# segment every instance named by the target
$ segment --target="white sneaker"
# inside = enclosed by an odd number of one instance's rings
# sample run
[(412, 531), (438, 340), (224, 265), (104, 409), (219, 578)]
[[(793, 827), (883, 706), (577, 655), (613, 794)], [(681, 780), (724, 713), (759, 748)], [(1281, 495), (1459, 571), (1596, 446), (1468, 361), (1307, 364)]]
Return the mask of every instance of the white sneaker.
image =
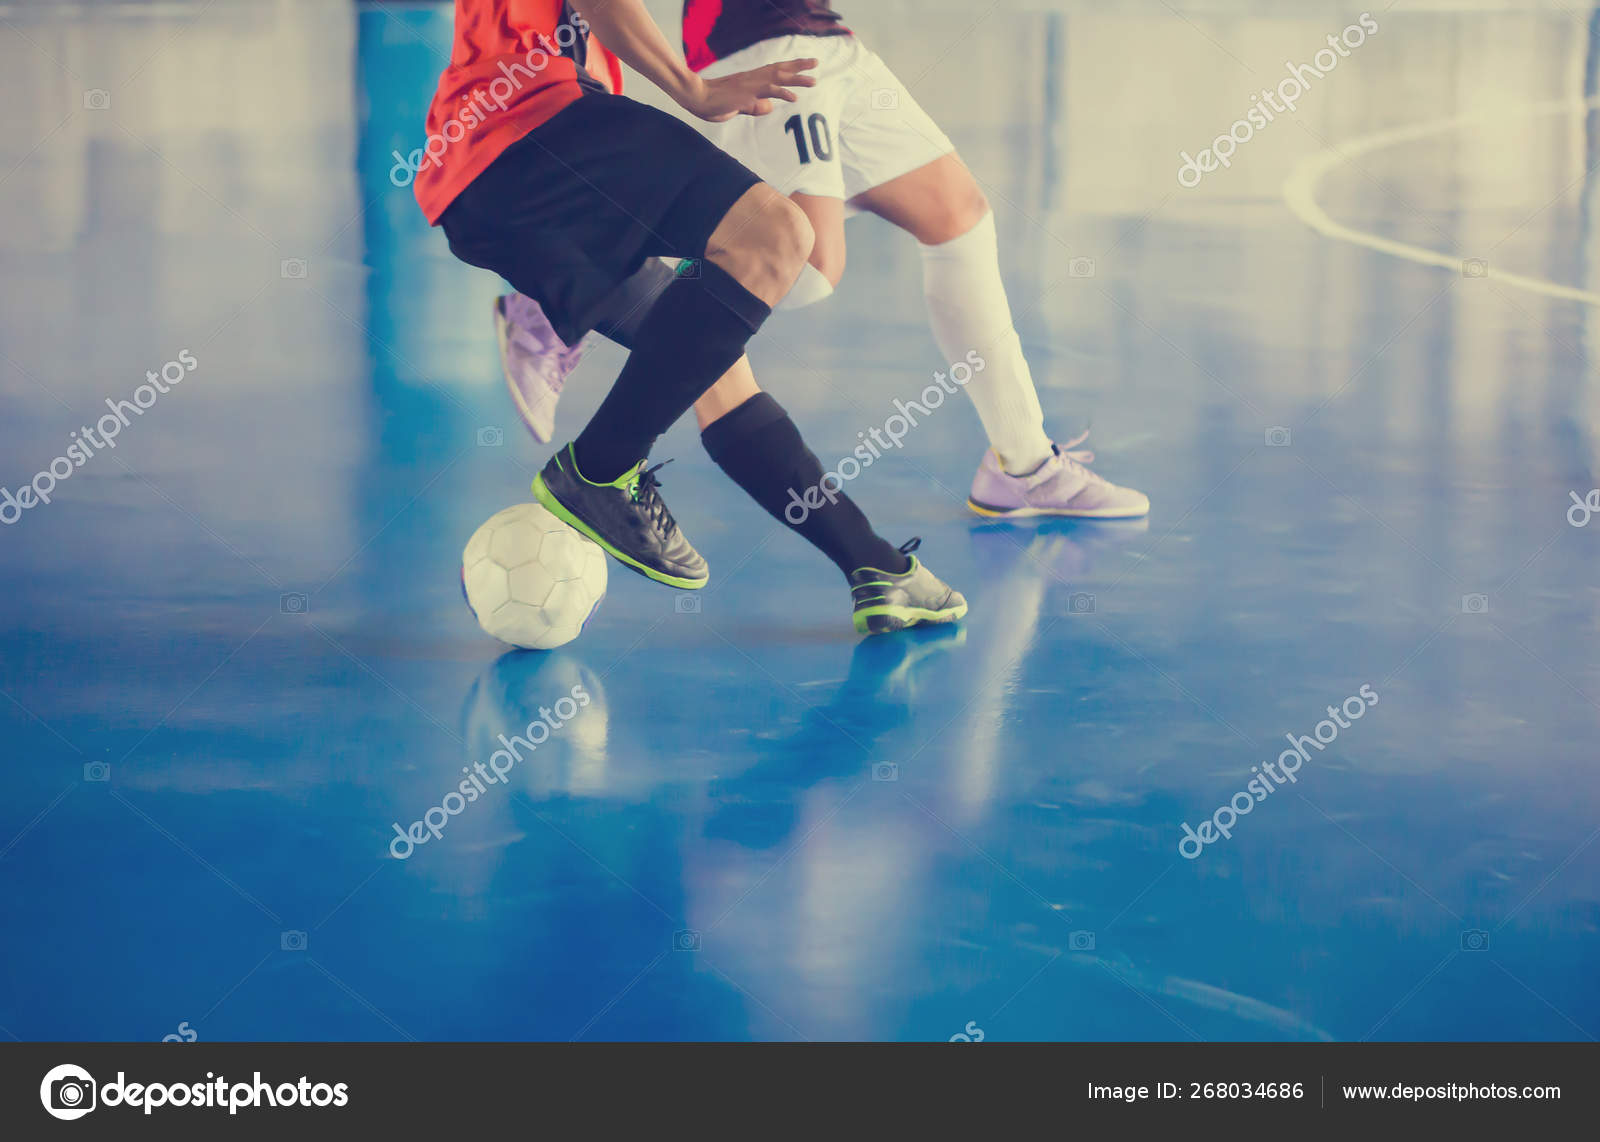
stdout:
[(504, 373), (519, 415), (533, 436), (541, 443), (549, 443), (553, 439), (555, 410), (566, 380), (594, 342), (591, 334), (570, 349), (559, 337), (537, 302), (523, 295), (514, 293), (497, 298), (494, 307), (496, 333)]
[(985, 455), (969, 492), (969, 508), (983, 516), (1011, 518), (1050, 516), (1102, 519), (1132, 518), (1149, 514), (1150, 502), (1142, 492), (1113, 484), (1086, 467), (1094, 458), (1092, 451), (1070, 451), (1087, 437), (1087, 431), (1064, 446), (1055, 443), (1051, 457), (1034, 472), (1018, 477), (1005, 472), (992, 448)]

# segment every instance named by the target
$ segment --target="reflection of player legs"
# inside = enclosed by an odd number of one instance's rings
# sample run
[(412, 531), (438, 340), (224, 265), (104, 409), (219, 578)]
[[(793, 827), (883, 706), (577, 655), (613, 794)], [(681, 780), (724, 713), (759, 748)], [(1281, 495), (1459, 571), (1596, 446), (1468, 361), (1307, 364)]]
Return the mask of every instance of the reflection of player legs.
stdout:
[(1003, 770), (1002, 731), (1014, 714), (1017, 676), (1035, 641), (1047, 593), (1065, 563), (1078, 555), (1068, 537), (1036, 535), (998, 585), (997, 596), (1006, 602), (993, 620), (994, 630), (970, 676), (990, 680), (988, 698), (973, 705), (965, 748), (953, 752), (959, 762), (953, 787), (955, 803), (974, 813), (987, 803), (993, 783)]
[(705, 827), (708, 838), (732, 840), (748, 848), (770, 849), (789, 839), (795, 826), (794, 799), (773, 800), (770, 791), (790, 785), (809, 787), (847, 775), (857, 779), (896, 754), (884, 744), (891, 734), (910, 725), (915, 707), (918, 675), (923, 664), (966, 645), (965, 627), (948, 625), (927, 628), (896, 639), (863, 639), (853, 650), (848, 678), (839, 684), (826, 704), (805, 709), (793, 734), (765, 744), (763, 762), (744, 776), (714, 790), (713, 803), (721, 806)]

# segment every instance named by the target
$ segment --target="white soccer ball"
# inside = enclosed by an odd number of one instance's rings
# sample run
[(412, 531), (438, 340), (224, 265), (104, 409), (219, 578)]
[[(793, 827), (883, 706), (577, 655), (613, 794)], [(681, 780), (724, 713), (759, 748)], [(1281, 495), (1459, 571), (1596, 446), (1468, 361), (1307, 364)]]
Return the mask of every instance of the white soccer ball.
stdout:
[(536, 503), (522, 503), (499, 512), (482, 525), (467, 544), (463, 555), (462, 580), (465, 597), (484, 631), (504, 642), (523, 649), (555, 649), (576, 639), (604, 599), (607, 583), (606, 556), (600, 547)]

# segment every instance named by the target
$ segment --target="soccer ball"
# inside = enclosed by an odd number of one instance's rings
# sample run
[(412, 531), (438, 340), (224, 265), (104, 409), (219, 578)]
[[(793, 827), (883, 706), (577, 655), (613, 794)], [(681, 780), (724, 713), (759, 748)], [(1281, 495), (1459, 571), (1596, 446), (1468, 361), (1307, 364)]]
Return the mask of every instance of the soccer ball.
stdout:
[(607, 582), (606, 558), (600, 547), (538, 504), (525, 502), (497, 513), (481, 526), (467, 544), (463, 554), (462, 583), (467, 602), (485, 631), (505, 643), (524, 649), (555, 649), (577, 638), (604, 598)]

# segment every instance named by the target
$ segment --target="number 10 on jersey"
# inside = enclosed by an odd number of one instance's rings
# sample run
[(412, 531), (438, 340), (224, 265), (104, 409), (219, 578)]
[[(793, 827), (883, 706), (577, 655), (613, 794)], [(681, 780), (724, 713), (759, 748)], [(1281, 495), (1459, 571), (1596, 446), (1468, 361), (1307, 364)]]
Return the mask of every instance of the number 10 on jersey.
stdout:
[[(815, 113), (803, 122), (800, 114), (792, 115), (784, 124), (784, 129), (793, 134), (801, 164), (811, 163), (813, 154), (818, 161), (831, 162), (834, 156), (831, 130), (824, 115)], [(810, 147), (807, 139), (808, 132)]]

